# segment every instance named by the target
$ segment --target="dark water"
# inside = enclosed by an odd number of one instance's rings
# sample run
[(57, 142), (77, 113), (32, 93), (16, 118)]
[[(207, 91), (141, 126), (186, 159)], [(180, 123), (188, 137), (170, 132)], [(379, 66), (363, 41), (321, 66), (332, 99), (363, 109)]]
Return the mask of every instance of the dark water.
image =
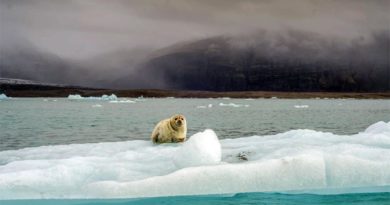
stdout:
[[(390, 100), (320, 99), (297, 99), (293, 100), (271, 99), (257, 99), (253, 100), (237, 99), (146, 99), (142, 102), (130, 103), (112, 103), (100, 100), (70, 100), (63, 98), (54, 99), (34, 98), (13, 99), (0, 101), (0, 150), (7, 150), (46, 145), (71, 144), (95, 142), (122, 141), (137, 139), (149, 140), (150, 133), (157, 122), (176, 113), (182, 113), (188, 118), (188, 136), (208, 128), (213, 129), (218, 135), (220, 139), (245, 137), (256, 135), (268, 135), (283, 132), (294, 129), (310, 129), (321, 131), (332, 132), (338, 134), (354, 134), (362, 131), (370, 125), (379, 121), (390, 121)], [(219, 106), (221, 104), (232, 106)]]
[(175, 204), (201, 205), (216, 204), (225, 204), (230, 205), (243, 204), (250, 205), (248, 204), (259, 205), (292, 205), (299, 204), (322, 205), (388, 205), (390, 202), (390, 193), (366, 193), (352, 194), (330, 195), (297, 194), (261, 193), (244, 193), (240, 194), (237, 194), (233, 196), (191, 196), (169, 197), (148, 198), (142, 199), (110, 199), (100, 200), (96, 199), (86, 200), (24, 200), (0, 201), (2, 205), (23, 205), (27, 204), (32, 205), (107, 205), (131, 205), (135, 204), (140, 205), (147, 205), (162, 204), (166, 205)]

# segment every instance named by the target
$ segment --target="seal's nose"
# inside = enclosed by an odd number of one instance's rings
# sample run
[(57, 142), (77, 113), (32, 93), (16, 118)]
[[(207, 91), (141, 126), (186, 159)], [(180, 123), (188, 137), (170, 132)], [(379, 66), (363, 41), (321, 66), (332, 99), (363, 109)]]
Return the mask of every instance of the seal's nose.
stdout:
[(179, 119), (177, 122), (178, 125), (181, 125), (182, 123), (181, 119), (180, 121)]

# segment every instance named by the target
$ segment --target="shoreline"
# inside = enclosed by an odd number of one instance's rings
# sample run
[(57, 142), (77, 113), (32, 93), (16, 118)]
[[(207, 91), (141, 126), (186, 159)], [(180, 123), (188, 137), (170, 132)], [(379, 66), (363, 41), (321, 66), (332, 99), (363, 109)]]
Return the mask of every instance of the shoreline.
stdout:
[(98, 96), (114, 94), (120, 97), (129, 97), (134, 98), (142, 96), (147, 97), (166, 98), (164, 97), (187, 98), (221, 98), (225, 97), (232, 98), (271, 98), (294, 99), (325, 98), (344, 98), (367, 99), (390, 99), (390, 92), (369, 92), (365, 93), (355, 92), (290, 92), (268, 91), (233, 91), (225, 92), (203, 91), (175, 90), (142, 89), (126, 90), (101, 89), (67, 88), (52, 88), (50, 89), (3, 89), (0, 93), (3, 93), (10, 97), (67, 97), (71, 94), (78, 94), (85, 97), (94, 96)]

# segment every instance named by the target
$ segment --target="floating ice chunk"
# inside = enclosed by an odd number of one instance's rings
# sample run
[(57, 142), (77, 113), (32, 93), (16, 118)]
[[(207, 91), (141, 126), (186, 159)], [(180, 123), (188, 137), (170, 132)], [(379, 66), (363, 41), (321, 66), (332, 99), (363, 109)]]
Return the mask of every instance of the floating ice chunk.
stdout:
[(213, 130), (208, 129), (203, 132), (200, 132), (190, 137), (190, 139), (183, 143), (183, 144), (176, 153), (174, 157), (174, 162), (176, 166), (180, 168), (185, 167), (207, 165), (216, 164), (221, 161), (221, 145), (218, 138)]
[(48, 99), (43, 99), (44, 102), (51, 102), (49, 101), (53, 102), (57, 102), (59, 100), (55, 99), (52, 100)]
[(142, 95), (138, 97), (134, 100), (137, 102), (143, 102), (147, 100), (145, 99)]
[(76, 95), (70, 95), (69, 94), (68, 99), (73, 100), (84, 100), (82, 99), (91, 100), (118, 100), (118, 98), (115, 94), (107, 95), (103, 95), (100, 97), (92, 97), (94, 96), (88, 97), (83, 97), (78, 94), (74, 94)]
[(92, 107), (97, 108), (102, 107), (102, 105), (100, 104), (95, 104), (93, 105), (92, 106)]
[(378, 122), (368, 127), (364, 132), (367, 133), (375, 134), (380, 133), (388, 133), (390, 137), (390, 122), (386, 123), (386, 122), (381, 121), (379, 122)]
[(101, 96), (102, 100), (117, 100), (118, 99), (116, 95), (114, 94), (110, 94), (112, 95), (107, 96), (109, 95), (102, 95), (102, 98)]
[(8, 97), (4, 94), (0, 94), (0, 98), (1, 100), (6, 99), (8, 99)]
[(213, 104), (208, 104), (207, 106), (203, 105), (202, 105), (195, 107), (201, 109), (208, 108), (212, 108)]
[(310, 106), (308, 105), (294, 105), (295, 108), (302, 109), (307, 108)]
[(75, 100), (80, 100), (85, 98), (78, 94), (72, 95), (71, 93), (68, 97), (68, 99)]
[(245, 104), (246, 105), (240, 104), (230, 103), (224, 104), (226, 103), (219, 103), (219, 106), (232, 107), (238, 108), (239, 107), (249, 107), (249, 105)]
[(109, 103), (137, 103), (135, 101), (129, 100), (113, 100), (109, 101)]
[(278, 99), (278, 97), (274, 96), (272, 97), (270, 98), (272, 99)]

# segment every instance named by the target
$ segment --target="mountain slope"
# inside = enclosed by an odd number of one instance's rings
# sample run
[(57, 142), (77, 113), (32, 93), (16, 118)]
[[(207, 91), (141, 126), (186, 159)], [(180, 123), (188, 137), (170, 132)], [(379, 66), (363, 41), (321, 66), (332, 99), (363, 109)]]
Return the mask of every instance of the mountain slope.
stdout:
[(72, 84), (79, 85), (86, 81), (84, 81), (83, 77), (87, 71), (79, 68), (71, 62), (51, 53), (43, 51), (27, 40), (22, 38), (19, 38), (8, 44), (4, 43), (0, 45), (0, 77), (5, 78), (16, 78), (32, 80), (49, 83)]
[(383, 91), (390, 90), (389, 57), (389, 32), (379, 32), (372, 35), (371, 39), (345, 39), (325, 37), (320, 34), (290, 30), (279, 33), (275, 33), (262, 31), (244, 36), (220, 36), (177, 45), (163, 49), (154, 53), (152, 57), (142, 63), (135, 72), (119, 80), (124, 86), (131, 87), (161, 88), (199, 90), (228, 91), (259, 90), (288, 91)]

